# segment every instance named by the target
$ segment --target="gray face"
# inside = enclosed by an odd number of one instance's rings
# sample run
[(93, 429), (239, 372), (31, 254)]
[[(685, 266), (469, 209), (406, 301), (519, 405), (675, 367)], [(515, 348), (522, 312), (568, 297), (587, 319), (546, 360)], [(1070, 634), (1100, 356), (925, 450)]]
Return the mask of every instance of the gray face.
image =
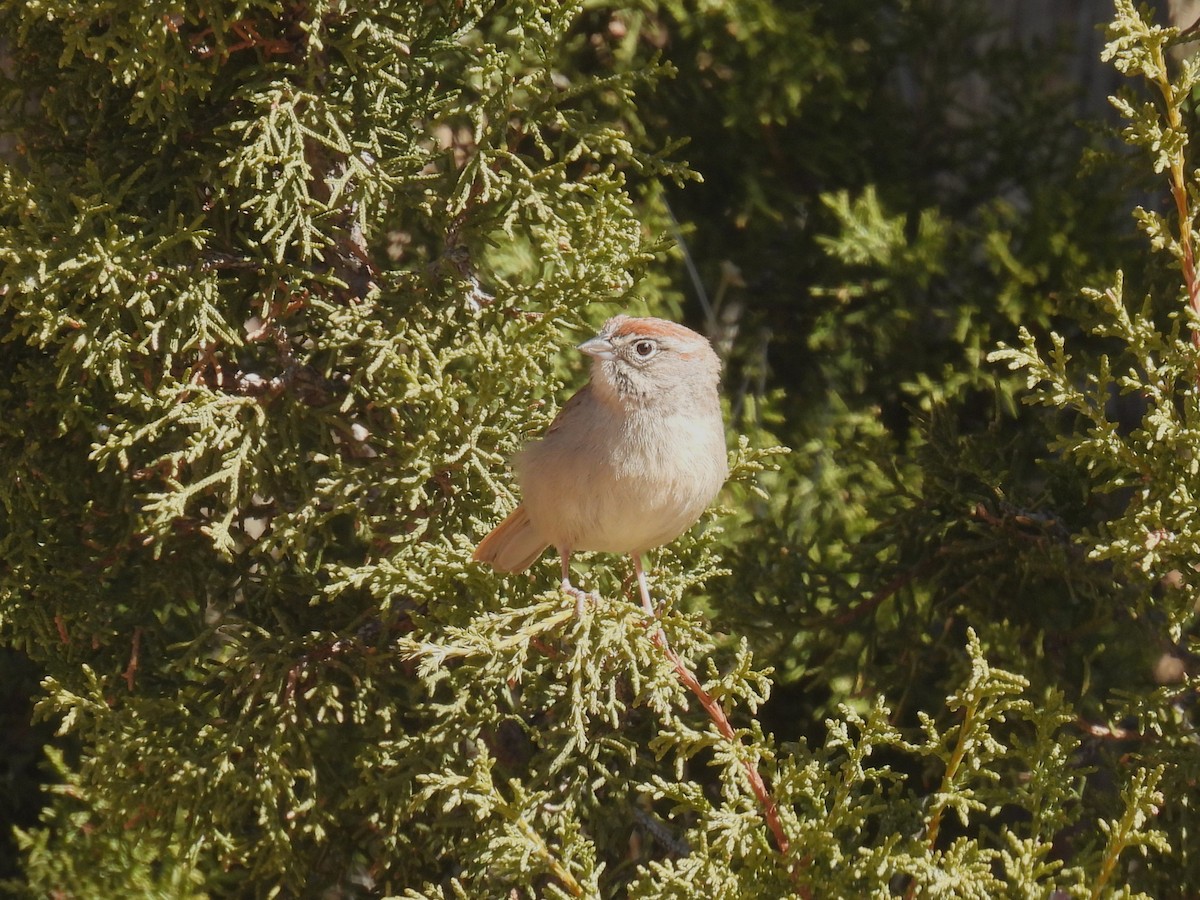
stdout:
[(597, 337), (580, 345), (580, 349), (595, 358), (594, 375), (623, 400), (645, 402), (657, 399), (666, 400), (683, 392), (706, 394), (715, 390), (721, 364), (707, 341), (700, 335), (674, 323), (652, 318), (637, 319), (619, 316), (608, 321)]

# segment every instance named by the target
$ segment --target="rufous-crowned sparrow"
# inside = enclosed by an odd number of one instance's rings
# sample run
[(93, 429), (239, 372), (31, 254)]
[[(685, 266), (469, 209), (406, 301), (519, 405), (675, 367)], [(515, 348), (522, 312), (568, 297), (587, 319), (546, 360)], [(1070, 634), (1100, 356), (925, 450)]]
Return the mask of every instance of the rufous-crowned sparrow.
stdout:
[(631, 555), (644, 609), (653, 613), (641, 557), (647, 550), (671, 542), (697, 520), (728, 477), (725, 438), (718, 394), (720, 361), (705, 337), (679, 324), (656, 318), (634, 318), (620, 314), (608, 320), (597, 335), (577, 348), (593, 358), (591, 380), (565, 404), (543, 437), (526, 445), (513, 460), (524, 501), (480, 542), (472, 558), (505, 573), (524, 571), (552, 544), (561, 556), (563, 590), (575, 598), (578, 613), (587, 595), (571, 584), (569, 562), (573, 551), (601, 551)]

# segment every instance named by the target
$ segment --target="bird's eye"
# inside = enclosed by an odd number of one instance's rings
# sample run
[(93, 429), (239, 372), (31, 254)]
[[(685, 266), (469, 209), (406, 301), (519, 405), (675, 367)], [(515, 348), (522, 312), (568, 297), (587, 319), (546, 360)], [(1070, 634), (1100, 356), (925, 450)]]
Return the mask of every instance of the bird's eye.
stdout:
[(637, 355), (643, 359), (648, 358), (654, 353), (657, 347), (654, 341), (648, 340), (640, 340), (634, 346), (634, 350)]

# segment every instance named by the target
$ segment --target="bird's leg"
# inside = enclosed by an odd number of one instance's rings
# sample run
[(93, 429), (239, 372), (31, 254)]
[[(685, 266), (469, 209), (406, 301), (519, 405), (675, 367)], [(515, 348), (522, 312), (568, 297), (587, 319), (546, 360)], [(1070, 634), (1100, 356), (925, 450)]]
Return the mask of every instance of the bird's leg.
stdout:
[(634, 553), (631, 556), (634, 566), (635, 574), (644, 611), (653, 618), (655, 615), (655, 609), (650, 597), (647, 579), (644, 571), (640, 554)]
[(560, 554), (562, 570), (561, 588), (563, 592), (575, 599), (575, 609), (576, 617), (582, 617), (584, 609), (584, 603), (590, 598), (587, 592), (573, 586), (570, 579), (570, 549), (560, 548)]

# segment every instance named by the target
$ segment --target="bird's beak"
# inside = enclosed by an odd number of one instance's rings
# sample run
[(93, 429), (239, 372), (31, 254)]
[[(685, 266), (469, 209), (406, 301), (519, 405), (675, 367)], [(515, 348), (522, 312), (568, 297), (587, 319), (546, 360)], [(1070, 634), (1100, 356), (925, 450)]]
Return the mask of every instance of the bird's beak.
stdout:
[(615, 356), (614, 350), (610, 339), (598, 336), (590, 339), (578, 345), (577, 349), (588, 355), (600, 360), (612, 360)]

